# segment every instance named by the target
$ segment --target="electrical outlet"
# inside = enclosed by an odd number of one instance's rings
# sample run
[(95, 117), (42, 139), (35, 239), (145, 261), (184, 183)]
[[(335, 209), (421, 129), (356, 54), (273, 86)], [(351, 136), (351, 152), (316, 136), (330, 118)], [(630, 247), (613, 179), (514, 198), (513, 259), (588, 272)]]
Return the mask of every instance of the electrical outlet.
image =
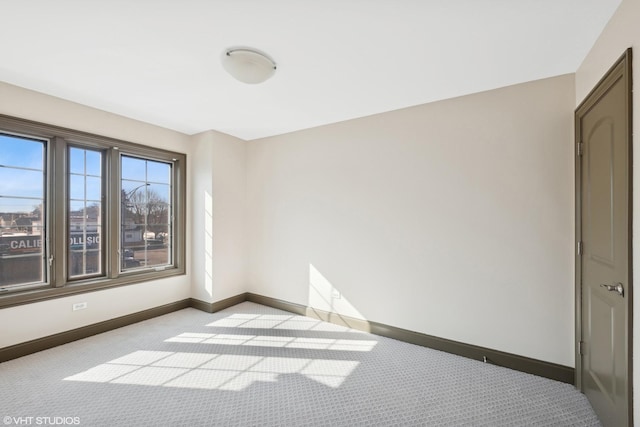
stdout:
[(72, 306), (72, 310), (75, 311), (82, 310), (87, 308), (87, 302), (82, 302), (78, 303), (74, 303)]

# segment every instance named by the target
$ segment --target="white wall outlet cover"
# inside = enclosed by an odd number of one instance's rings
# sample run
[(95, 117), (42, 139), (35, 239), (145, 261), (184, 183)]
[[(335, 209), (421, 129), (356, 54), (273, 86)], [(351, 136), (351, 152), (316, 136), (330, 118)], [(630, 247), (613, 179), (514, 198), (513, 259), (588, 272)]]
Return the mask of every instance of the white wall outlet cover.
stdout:
[(75, 311), (76, 311), (88, 308), (87, 307), (87, 302), (82, 302), (78, 303), (74, 303), (72, 306), (72, 310)]

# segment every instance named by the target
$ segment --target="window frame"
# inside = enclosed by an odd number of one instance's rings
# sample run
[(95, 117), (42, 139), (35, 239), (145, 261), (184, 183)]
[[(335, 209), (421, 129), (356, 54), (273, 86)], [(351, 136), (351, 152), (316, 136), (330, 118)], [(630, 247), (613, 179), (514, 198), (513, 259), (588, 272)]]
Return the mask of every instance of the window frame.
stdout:
[[(49, 196), (47, 183), (49, 166), (49, 155), (51, 142), (49, 138), (37, 136), (30, 134), (29, 135), (19, 131), (10, 131), (2, 129), (1, 133), (15, 138), (34, 141), (39, 141), (43, 146), (43, 156), (42, 160), (43, 176), (43, 182), (41, 219), (42, 223), (40, 233), (42, 250), (40, 254), (41, 263), (39, 267), (44, 282), (48, 280), (49, 270), (47, 267), (47, 261), (49, 258), (49, 252), (48, 245), (50, 232), (49, 230), (47, 206)], [(35, 283), (17, 284), (7, 285), (14, 289), (32, 289), (42, 285)]]
[[(41, 284), (18, 286), (0, 292), (0, 308), (24, 304), (115, 287), (139, 283), (186, 274), (186, 168), (187, 156), (183, 153), (174, 152), (117, 139), (12, 117), (0, 114), (0, 131), (23, 136), (46, 140), (45, 156), (46, 178), (44, 210), (46, 233), (44, 237), (45, 259), (52, 260), (48, 269), (45, 282)], [(154, 268), (120, 272), (119, 234), (120, 226), (120, 180), (121, 176), (120, 155), (126, 155), (172, 163), (173, 234), (172, 239), (173, 267), (167, 267), (159, 271)], [(104, 274), (96, 277), (80, 278), (70, 278), (68, 242), (69, 235), (68, 212), (68, 154), (70, 146), (75, 147), (100, 150), (103, 155), (103, 198)]]
[[(118, 160), (120, 168), (123, 163), (122, 159), (125, 157), (148, 161), (171, 164), (172, 171), (172, 175), (175, 175), (173, 169), (175, 166), (174, 162), (168, 162), (167, 159), (163, 159), (139, 156), (131, 154), (129, 151), (120, 153)], [(174, 183), (172, 182), (167, 185), (170, 185), (171, 189), (170, 205), (172, 209), (169, 214), (168, 220), (167, 224), (171, 230), (175, 230), (174, 221), (175, 202), (176, 200), (175, 195), (176, 195)], [(118, 229), (119, 245), (122, 245), (120, 249), (124, 251), (124, 238), (125, 234), (122, 230), (122, 221), (124, 221), (124, 217), (122, 215), (124, 210), (120, 204), (119, 207), (119, 216), (120, 220)], [(122, 184), (125, 180), (122, 176), (122, 172), (120, 169), (120, 174), (118, 178), (118, 200), (122, 201), (121, 196), (123, 189)], [(121, 264), (119, 264), (119, 270), (121, 275), (132, 274), (137, 274), (141, 269), (123, 269)], [(161, 264), (163, 265), (152, 266), (146, 269), (166, 269), (170, 264)], [(169, 250), (170, 256), (175, 265), (175, 255), (172, 247)], [(146, 181), (144, 185), (147, 186), (153, 185), (153, 183)], [(173, 246), (174, 235), (172, 235), (170, 240)], [(145, 215), (145, 222), (147, 218)]]
[[(67, 179), (65, 184), (68, 197), (64, 200), (65, 206), (65, 219), (69, 220), (71, 211), (71, 199), (70, 194), (71, 180), (70, 178), (72, 174), (69, 166), (71, 149), (73, 148), (98, 152), (101, 154), (101, 201), (100, 211), (101, 215), (101, 221), (99, 225), (101, 228), (101, 249), (100, 253), (101, 265), (101, 272), (91, 275), (78, 276), (73, 277), (69, 270), (71, 262), (72, 254), (71, 250), (66, 250), (66, 282), (73, 282), (87, 280), (94, 278), (101, 278), (107, 275), (106, 260), (108, 256), (106, 249), (106, 243), (102, 242), (104, 236), (106, 231), (105, 223), (107, 218), (105, 206), (105, 202), (108, 198), (106, 182), (106, 176), (108, 172), (105, 159), (107, 150), (98, 149), (84, 145), (80, 145), (66, 141), (65, 148), (65, 157), (68, 167), (66, 167), (63, 173)], [(66, 225), (66, 231), (67, 242), (71, 237), (71, 225), (70, 221)]]

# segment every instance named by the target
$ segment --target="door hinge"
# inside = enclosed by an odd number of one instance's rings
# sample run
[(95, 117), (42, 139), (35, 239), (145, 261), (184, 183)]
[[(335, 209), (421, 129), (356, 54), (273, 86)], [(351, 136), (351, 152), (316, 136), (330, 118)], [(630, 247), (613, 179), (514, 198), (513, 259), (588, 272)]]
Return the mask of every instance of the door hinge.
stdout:
[(584, 355), (584, 341), (579, 341), (578, 346), (578, 352), (580, 356)]
[(582, 241), (578, 241), (577, 244), (577, 249), (578, 255), (582, 255), (583, 253), (583, 243)]
[(582, 156), (583, 154), (584, 145), (583, 142), (579, 142), (578, 144), (577, 142), (577, 154), (578, 156)]

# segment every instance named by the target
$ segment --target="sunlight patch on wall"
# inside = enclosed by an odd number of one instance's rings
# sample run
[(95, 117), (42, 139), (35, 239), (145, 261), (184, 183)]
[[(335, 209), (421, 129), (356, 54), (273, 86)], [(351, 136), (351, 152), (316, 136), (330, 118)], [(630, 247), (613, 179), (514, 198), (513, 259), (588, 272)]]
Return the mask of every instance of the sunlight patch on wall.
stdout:
[(321, 273), (316, 268), (313, 264), (309, 264), (309, 299), (308, 306), (317, 309), (331, 313), (336, 313), (358, 319), (366, 320), (365, 318), (338, 289), (334, 287), (332, 283)]
[(70, 381), (153, 386), (240, 391), (258, 382), (278, 382), (280, 375), (302, 375), (308, 379), (333, 388), (339, 387), (358, 366), (359, 361), (235, 355), (153, 351), (137, 351), (125, 356), (94, 367), (64, 379)]
[(205, 211), (204, 220), (204, 233), (205, 231), (204, 246), (205, 258), (204, 263), (205, 273), (204, 277), (205, 283), (205, 289), (209, 296), (213, 297), (213, 200), (211, 195), (205, 191), (204, 196), (204, 207)]

